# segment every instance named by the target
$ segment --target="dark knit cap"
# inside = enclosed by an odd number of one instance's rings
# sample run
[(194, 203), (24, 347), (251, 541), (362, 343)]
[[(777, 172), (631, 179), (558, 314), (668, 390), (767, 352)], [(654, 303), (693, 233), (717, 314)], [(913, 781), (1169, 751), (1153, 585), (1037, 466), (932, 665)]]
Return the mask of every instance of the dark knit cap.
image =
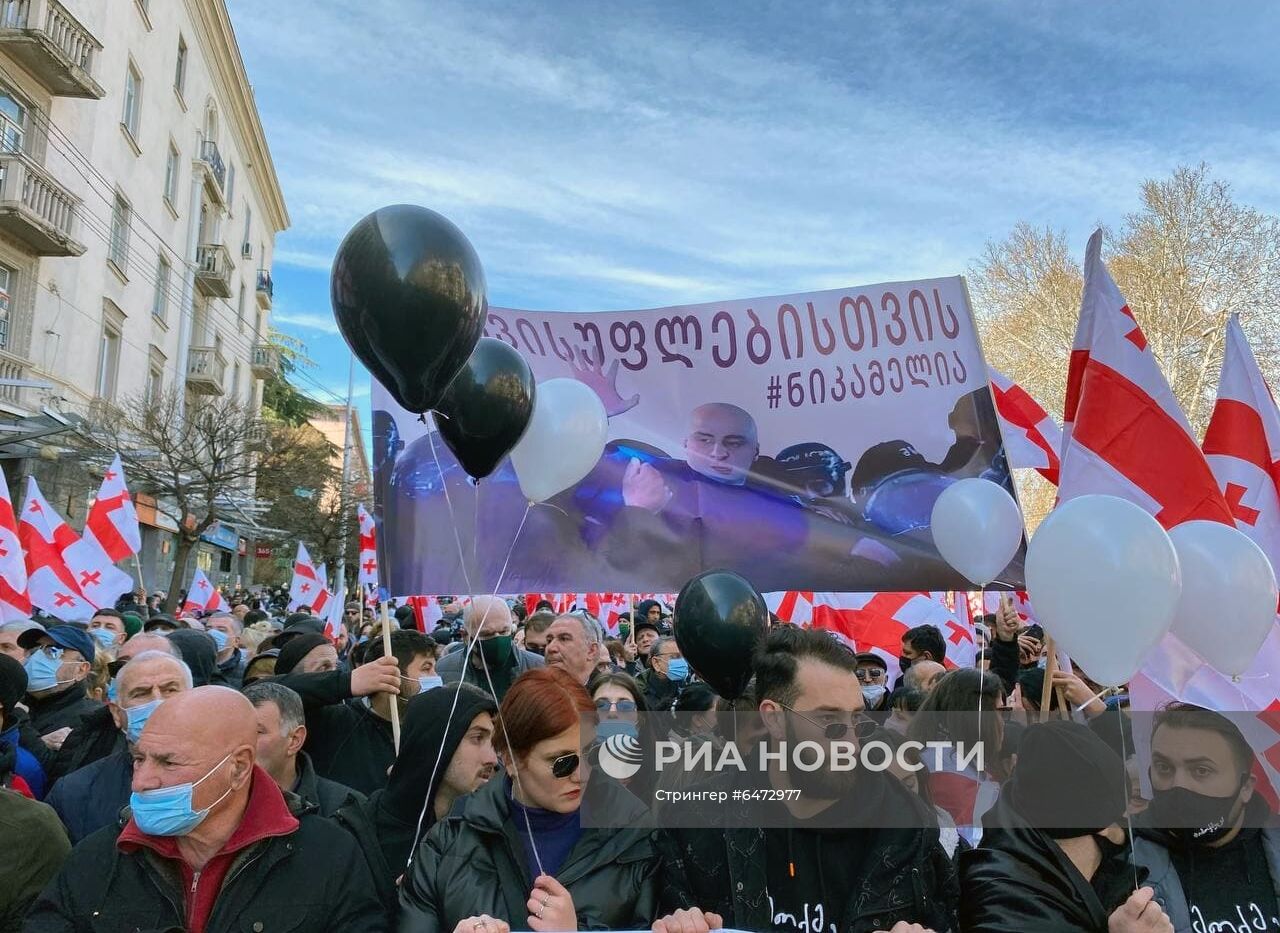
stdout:
[(1032, 826), (1055, 838), (1068, 838), (1096, 833), (1121, 820), (1127, 805), (1127, 781), (1123, 762), (1116, 752), (1083, 724), (1064, 720), (1053, 720), (1026, 728), (1018, 747), (1017, 763), (1007, 787), (1013, 809)]
[(6, 654), (0, 654), (0, 708), (11, 712), (26, 692), (28, 679), (24, 666), (15, 659)]
[(301, 661), (314, 649), (321, 646), (331, 644), (324, 635), (312, 633), (304, 633), (292, 638), (280, 649), (275, 668), (275, 674), (280, 675), (292, 672)]

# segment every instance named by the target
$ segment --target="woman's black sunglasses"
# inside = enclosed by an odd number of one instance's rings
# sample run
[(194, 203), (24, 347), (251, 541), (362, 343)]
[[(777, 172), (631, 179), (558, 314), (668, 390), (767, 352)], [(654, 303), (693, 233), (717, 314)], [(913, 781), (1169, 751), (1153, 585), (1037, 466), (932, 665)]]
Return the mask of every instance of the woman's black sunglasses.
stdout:
[(560, 779), (566, 778), (573, 774), (579, 767), (580, 763), (580, 757), (576, 752), (556, 758), (552, 762), (552, 774), (555, 778)]

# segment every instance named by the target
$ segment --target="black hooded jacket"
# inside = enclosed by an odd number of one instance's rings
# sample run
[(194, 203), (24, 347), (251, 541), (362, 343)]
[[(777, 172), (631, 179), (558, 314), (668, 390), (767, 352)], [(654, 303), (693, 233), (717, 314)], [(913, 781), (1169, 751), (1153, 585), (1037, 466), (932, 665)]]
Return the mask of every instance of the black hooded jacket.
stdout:
[(961, 894), (959, 905), (960, 929), (966, 933), (1024, 933), (1031, 930), (1047, 933), (1107, 933), (1109, 914), (1122, 904), (1133, 889), (1134, 870), (1126, 847), (1103, 861), (1092, 881), (1086, 880), (1058, 845), (1046, 833), (1026, 825), (1002, 794), (994, 807), (983, 816), (984, 833), (979, 847), (959, 854)]
[(216, 644), (210, 636), (201, 631), (182, 629), (169, 634), (169, 639), (177, 648), (192, 674), (193, 687), (200, 687), (214, 682), (214, 674), (217, 668), (216, 653)]
[[(386, 787), (374, 792), (367, 800), (348, 804), (337, 811), (336, 820), (350, 830), (362, 846), (390, 920), (394, 923), (399, 908), (396, 880), (404, 874), (421, 819), (421, 836), (435, 823), (434, 806), (437, 789), (472, 721), (481, 713), (497, 714), (497, 705), (487, 693), (465, 685), (459, 690), (453, 687), (436, 688), (409, 700), (401, 731), (401, 747)], [(456, 696), (458, 705), (450, 718)]]

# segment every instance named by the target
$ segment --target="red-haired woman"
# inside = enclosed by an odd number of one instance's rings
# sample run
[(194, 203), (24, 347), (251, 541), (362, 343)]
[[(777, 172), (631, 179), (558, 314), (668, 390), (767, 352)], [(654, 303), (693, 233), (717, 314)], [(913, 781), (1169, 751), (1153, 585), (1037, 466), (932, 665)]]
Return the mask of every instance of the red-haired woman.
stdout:
[[(638, 827), (646, 812), (638, 800), (601, 772), (587, 772), (583, 752), (593, 736), (581, 734), (584, 717), (594, 724), (597, 709), (585, 689), (560, 668), (536, 668), (517, 677), (501, 704), (495, 741), (506, 770), (473, 794), (458, 800), (450, 814), (432, 828), (421, 844), (401, 889), (400, 933), (506, 933), (510, 930), (647, 929), (656, 915), (656, 855), (647, 830)], [(628, 828), (595, 829), (582, 827), (580, 807), (608, 815), (612, 825)]]

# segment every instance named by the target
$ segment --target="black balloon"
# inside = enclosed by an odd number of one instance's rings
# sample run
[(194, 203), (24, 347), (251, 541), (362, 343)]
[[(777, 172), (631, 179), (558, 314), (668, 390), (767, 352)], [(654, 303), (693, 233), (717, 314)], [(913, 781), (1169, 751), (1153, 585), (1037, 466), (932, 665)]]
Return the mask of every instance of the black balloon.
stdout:
[(465, 364), (446, 389), (435, 409), (439, 417), (435, 418), (441, 437), (468, 474), (477, 479), (487, 477), (518, 442), (527, 428), (533, 412), (535, 389), (535, 381), (529, 365), (519, 353), (505, 342), (490, 338), (481, 338)]
[(685, 584), (677, 597), (674, 610), (674, 633), (682, 653), (694, 671), (722, 697), (735, 700), (743, 694), (752, 676), (752, 657), (768, 629), (769, 613), (763, 598), (745, 578), (731, 571), (713, 570), (698, 575)]
[(372, 212), (353, 227), (338, 249), (331, 276), (331, 298), (338, 328), (358, 358), (407, 411), (421, 413), (433, 408), (472, 352), (483, 331), (487, 307), (485, 276), (479, 258), (464, 234), (444, 216), (416, 205), (393, 205)]

